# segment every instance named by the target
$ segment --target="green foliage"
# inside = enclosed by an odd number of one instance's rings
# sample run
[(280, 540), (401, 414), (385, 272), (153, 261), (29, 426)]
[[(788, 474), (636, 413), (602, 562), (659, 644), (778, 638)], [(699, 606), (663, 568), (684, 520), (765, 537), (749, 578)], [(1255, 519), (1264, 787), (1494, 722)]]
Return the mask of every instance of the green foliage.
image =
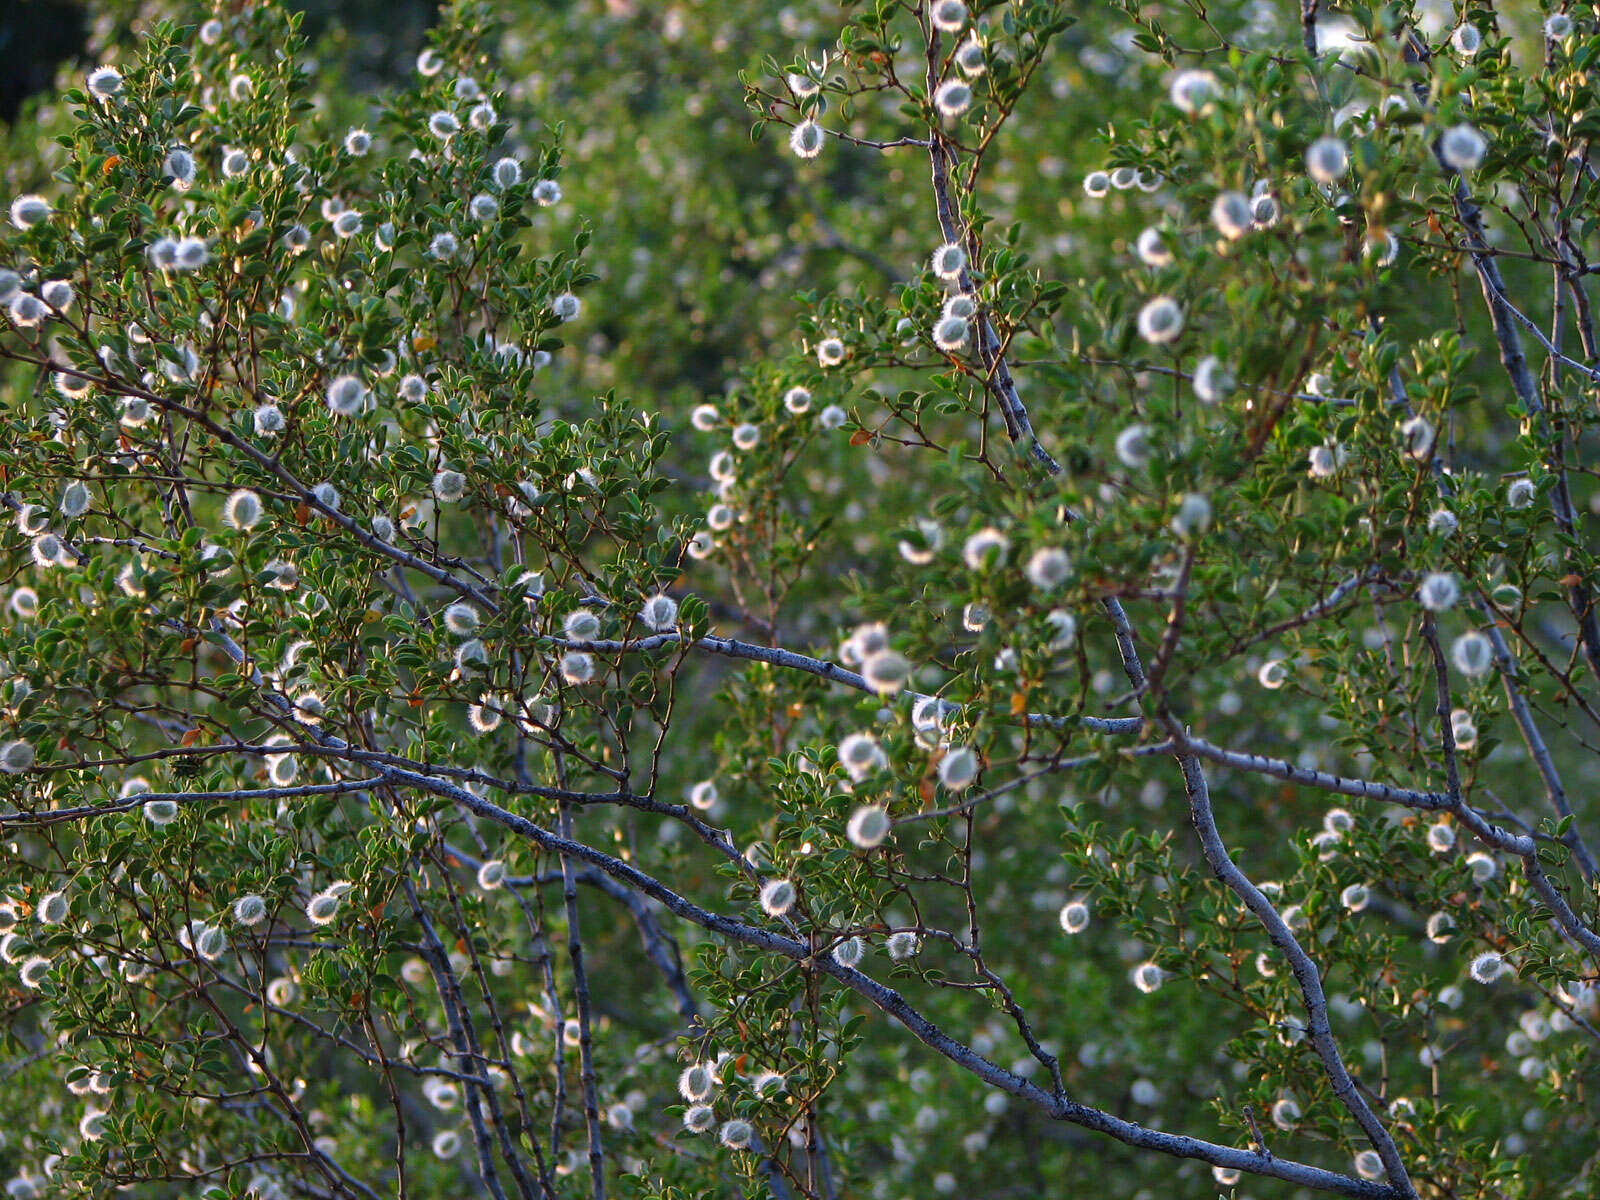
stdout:
[(0, 711), (2, 1174), (22, 1195), (835, 1197), (1097, 1191), (1562, 1198), (1596, 1194), (1596, 671), (1593, 436), (1600, 357), (1590, 312), (1594, 14), (1470, 8), (1451, 29), (1412, 7), (1070, 6), (1051, 0), (869, 0), (779, 8), (749, 0), (447, 5), (414, 72), (381, 91), (339, 27), (310, 43), (282, 5), (107, 1), (96, 10), (104, 68), (68, 78), (7, 135), (2, 173), (18, 199), (0, 241), (0, 488)]

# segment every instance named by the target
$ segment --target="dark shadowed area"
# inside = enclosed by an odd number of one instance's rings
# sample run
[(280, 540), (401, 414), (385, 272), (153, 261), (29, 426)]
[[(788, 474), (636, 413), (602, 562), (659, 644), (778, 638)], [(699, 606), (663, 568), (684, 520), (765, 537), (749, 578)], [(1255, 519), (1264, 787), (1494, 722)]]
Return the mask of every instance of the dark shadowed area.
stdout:
[(86, 22), (80, 6), (60, 0), (10, 0), (0, 8), (0, 61), (7, 63), (7, 69), (0, 73), (0, 121), (13, 121), (27, 97), (47, 87), (53, 79), (59, 63), (80, 53), (85, 40)]
[[(347, 61), (353, 82), (373, 88), (398, 78), (411, 64), (437, 14), (437, 0), (314, 0), (292, 6), (306, 14), (306, 31), (314, 41), (325, 36)], [(82, 5), (71, 0), (6, 0), (0, 7), (0, 61), (8, 65), (0, 74), (0, 122), (14, 122), (27, 99), (50, 86), (62, 62), (87, 59), (86, 45), (91, 31)]]

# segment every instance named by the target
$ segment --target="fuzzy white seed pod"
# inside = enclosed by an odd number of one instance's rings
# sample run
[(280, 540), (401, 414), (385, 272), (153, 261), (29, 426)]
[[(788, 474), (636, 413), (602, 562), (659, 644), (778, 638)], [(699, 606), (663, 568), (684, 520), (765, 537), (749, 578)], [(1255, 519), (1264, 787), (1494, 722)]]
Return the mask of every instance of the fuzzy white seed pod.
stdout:
[(311, 896), (305, 907), (305, 915), (314, 925), (325, 926), (335, 921), (341, 903), (343, 892), (334, 888), (330, 888)]
[(1135, 986), (1142, 992), (1148, 994), (1158, 989), (1164, 981), (1165, 973), (1159, 966), (1152, 962), (1147, 961), (1135, 967), (1131, 976)]
[(564, 618), (563, 629), (566, 638), (579, 641), (590, 641), (597, 637), (601, 629), (601, 624), (597, 615), (589, 609), (581, 607), (573, 610)]
[(982, 75), (987, 71), (987, 52), (984, 42), (975, 33), (956, 50), (954, 58), (957, 68), (964, 74), (970, 77)]
[(481, 864), (476, 874), (476, 881), (480, 889), (488, 891), (500, 889), (504, 884), (506, 876), (506, 864), (500, 859), (490, 859)]
[(839, 761), (854, 781), (859, 782), (874, 772), (887, 766), (887, 758), (877, 740), (865, 733), (852, 733), (839, 742), (838, 751)]
[(494, 185), (502, 191), (514, 187), (520, 183), (522, 178), (521, 165), (515, 158), (507, 157), (502, 157), (495, 162), (491, 173)]
[(1355, 1156), (1353, 1161), (1356, 1172), (1360, 1178), (1371, 1181), (1375, 1181), (1384, 1177), (1386, 1173), (1380, 1156), (1374, 1150), (1363, 1150)]
[(1169, 97), (1172, 103), (1183, 112), (1191, 114), (1203, 113), (1209, 109), (1211, 102), (1221, 91), (1217, 77), (1209, 71), (1195, 69), (1182, 71), (1172, 78), (1169, 85)]
[(765, 1099), (774, 1097), (784, 1092), (786, 1088), (786, 1078), (780, 1073), (768, 1070), (759, 1073), (751, 1080), (751, 1090), (759, 1097)]
[(678, 1080), (678, 1090), (684, 1100), (693, 1103), (703, 1102), (710, 1099), (715, 1089), (717, 1082), (714, 1066), (700, 1061), (687, 1067), (680, 1074)]
[(35, 328), (41, 325), (49, 313), (48, 308), (40, 298), (28, 292), (20, 292), (13, 299), (8, 308), (9, 317), (14, 324), (21, 328)]
[(1119, 461), (1126, 467), (1132, 470), (1138, 470), (1148, 466), (1153, 455), (1153, 449), (1150, 436), (1152, 430), (1145, 424), (1135, 424), (1122, 429), (1115, 440), (1114, 447)]
[(164, 176), (172, 180), (173, 186), (181, 190), (187, 189), (194, 182), (197, 171), (196, 161), (191, 153), (183, 147), (176, 147), (169, 151), (163, 161), (162, 170)]
[(814, 159), (820, 154), (824, 146), (825, 136), (823, 129), (816, 121), (808, 119), (796, 124), (790, 134), (789, 143), (790, 149), (799, 157), (806, 160)]
[(938, 777), (941, 784), (950, 791), (961, 791), (970, 786), (976, 779), (982, 764), (978, 755), (971, 747), (961, 746), (949, 750), (939, 762)]
[(933, 273), (941, 279), (949, 281), (957, 279), (966, 268), (967, 262), (965, 250), (958, 243), (950, 242), (940, 245), (933, 253), (930, 264)]
[(1462, 172), (1475, 170), (1481, 165), (1486, 156), (1488, 145), (1486, 138), (1476, 127), (1464, 123), (1450, 127), (1440, 137), (1438, 145), (1439, 158), (1451, 169)]
[(709, 1132), (716, 1125), (716, 1118), (714, 1110), (708, 1105), (700, 1104), (689, 1107), (684, 1114), (683, 1121), (685, 1129), (692, 1133), (701, 1134)]
[(1275, 1126), (1280, 1130), (1289, 1131), (1293, 1129), (1302, 1117), (1302, 1112), (1297, 1102), (1289, 1098), (1281, 1098), (1271, 1106), (1270, 1115)]
[(1171, 529), (1179, 538), (1190, 538), (1204, 533), (1211, 523), (1213, 513), (1210, 501), (1204, 494), (1190, 493), (1183, 497), (1170, 524)]
[(1242, 192), (1226, 191), (1216, 197), (1211, 212), (1212, 222), (1225, 239), (1232, 241), (1241, 238), (1254, 227), (1254, 212), (1250, 201)]
[(1452, 661), (1463, 674), (1475, 678), (1486, 674), (1493, 665), (1493, 647), (1489, 639), (1477, 631), (1471, 631), (1455, 639), (1451, 648)]
[(349, 417), (358, 415), (364, 407), (368, 393), (360, 379), (353, 375), (346, 374), (335, 377), (328, 384), (325, 395), (327, 406), (331, 412), (341, 416)]
[(94, 98), (103, 102), (112, 99), (121, 92), (123, 82), (121, 74), (114, 67), (102, 66), (88, 73), (86, 80), (87, 89)]
[(452, 634), (459, 637), (469, 636), (475, 632), (480, 624), (479, 614), (473, 606), (464, 602), (457, 602), (446, 607), (443, 614), (443, 622), (447, 630)]
[(1003, 564), (1009, 552), (1010, 544), (1004, 534), (992, 527), (987, 527), (969, 535), (963, 546), (962, 556), (967, 567), (974, 572), (995, 568)]
[(1348, 458), (1342, 446), (1331, 442), (1311, 448), (1308, 458), (1308, 475), (1314, 479), (1324, 479), (1333, 477)]
[(41, 988), (50, 971), (51, 963), (50, 959), (40, 956), (32, 956), (23, 961), (19, 973), (19, 980), (23, 986), (31, 990), (37, 990)]
[(14, 199), (9, 210), (12, 223), (17, 228), (25, 231), (33, 228), (50, 217), (53, 211), (52, 207), (43, 197), (36, 194), (25, 194)]
[(904, 961), (912, 957), (918, 952), (920, 945), (918, 935), (912, 931), (902, 930), (891, 934), (886, 941), (886, 949), (892, 961)]
[(1058, 547), (1040, 547), (1030, 556), (1025, 567), (1025, 575), (1034, 588), (1041, 590), (1051, 590), (1058, 587), (1068, 579), (1071, 573), (1071, 562), (1066, 552)]
[(676, 628), (679, 608), (677, 601), (662, 592), (646, 599), (640, 610), (640, 619), (651, 630), (657, 632), (669, 631)]
[(36, 760), (35, 750), (31, 743), (21, 740), (12, 740), (0, 745), (0, 771), (9, 774), (20, 774), (31, 770)]
[(60, 513), (69, 520), (78, 518), (88, 511), (92, 498), (90, 490), (83, 481), (72, 481), (63, 490), (58, 505)]
[(882, 844), (891, 831), (892, 823), (886, 810), (878, 805), (866, 805), (857, 809), (848, 821), (846, 831), (850, 842), (860, 849), (872, 849)]
[(253, 528), (260, 520), (263, 514), (263, 507), (259, 494), (247, 489), (239, 489), (230, 494), (225, 502), (222, 515), (224, 523), (230, 528), (247, 531)]
[(1365, 884), (1356, 883), (1347, 886), (1340, 892), (1340, 901), (1344, 908), (1352, 912), (1361, 912), (1367, 905), (1370, 898), (1370, 890)]
[(1319, 184), (1330, 185), (1342, 178), (1349, 168), (1348, 148), (1342, 140), (1331, 137), (1324, 137), (1312, 143), (1306, 154), (1307, 173)]
[(232, 907), (233, 917), (242, 925), (252, 927), (261, 923), (267, 916), (267, 904), (262, 896), (255, 894), (248, 894), (236, 900)]
[(896, 651), (885, 649), (867, 656), (862, 663), (862, 675), (869, 687), (879, 695), (891, 695), (901, 690), (909, 680), (912, 669), (910, 661)]
[(559, 667), (563, 680), (569, 684), (580, 685), (591, 681), (595, 674), (595, 661), (591, 655), (577, 651), (565, 653), (560, 660)]
[(760, 905), (766, 914), (773, 917), (780, 917), (786, 914), (795, 902), (796, 891), (792, 881), (780, 878), (767, 881), (760, 891)]
[(49, 926), (61, 925), (66, 919), (70, 909), (68, 898), (63, 891), (55, 891), (42, 896), (37, 904), (35, 915), (39, 923)]
[(214, 961), (222, 956), (228, 948), (228, 938), (225, 930), (216, 926), (205, 925), (196, 931), (193, 938), (193, 948), (198, 957), (206, 961)]
[(1154, 345), (1166, 344), (1176, 340), (1180, 335), (1184, 326), (1183, 312), (1175, 300), (1169, 297), (1160, 296), (1149, 301), (1141, 308), (1137, 320), (1138, 331), (1144, 339)]
[(1059, 914), (1059, 923), (1064, 932), (1070, 935), (1075, 935), (1087, 928), (1091, 915), (1089, 905), (1084, 900), (1072, 900), (1063, 906)]
[(1404, 452), (1413, 459), (1419, 462), (1426, 462), (1432, 454), (1436, 438), (1434, 427), (1425, 417), (1413, 416), (1401, 424), (1400, 431)]
[(1234, 373), (1215, 355), (1206, 355), (1195, 368), (1195, 396), (1204, 405), (1212, 405), (1219, 402), (1234, 389)]
[(934, 0), (929, 11), (929, 19), (936, 29), (946, 32), (958, 32), (964, 28), (970, 16), (964, 0)]
[(73, 306), (75, 295), (73, 287), (69, 280), (58, 279), (46, 281), (40, 288), (40, 296), (45, 303), (58, 312), (64, 312)]
[(971, 85), (962, 80), (950, 79), (940, 84), (933, 94), (934, 106), (942, 116), (949, 118), (962, 114), (970, 107), (974, 94)]
[(936, 323), (932, 332), (932, 340), (938, 349), (947, 353), (953, 353), (965, 347), (970, 335), (970, 323), (966, 318), (947, 314)]
[(1459, 598), (1460, 592), (1459, 585), (1454, 574), (1446, 572), (1436, 572), (1425, 575), (1418, 589), (1418, 601), (1425, 610), (1436, 613), (1446, 611), (1455, 605)]
[(450, 468), (443, 468), (436, 473), (432, 482), (432, 489), (435, 499), (442, 503), (456, 503), (463, 499), (466, 493), (467, 480), (463, 473)]
[(1135, 243), (1135, 249), (1143, 265), (1155, 269), (1170, 265), (1175, 258), (1166, 243), (1160, 231), (1154, 228), (1146, 228), (1139, 235)]

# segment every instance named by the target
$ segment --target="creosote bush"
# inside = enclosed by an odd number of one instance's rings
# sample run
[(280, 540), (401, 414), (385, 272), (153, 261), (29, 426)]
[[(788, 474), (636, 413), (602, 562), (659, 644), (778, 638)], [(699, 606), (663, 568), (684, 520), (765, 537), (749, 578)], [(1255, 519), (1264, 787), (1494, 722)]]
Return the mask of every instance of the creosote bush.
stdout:
[(1600, 975), (1595, 433), (1600, 362), (1592, 312), (1596, 12), (1303, 5), (955, 0), (576, 2), (522, 13), (456, 0), (398, 84), (361, 92), (281, 4), (111, 0), (98, 6), (97, 54), (6, 136), (0, 327), (0, 993), (5, 1015), (0, 1171), (10, 1196), (807, 1198), (1072, 1193), (1466, 1198), (1595, 1196)]

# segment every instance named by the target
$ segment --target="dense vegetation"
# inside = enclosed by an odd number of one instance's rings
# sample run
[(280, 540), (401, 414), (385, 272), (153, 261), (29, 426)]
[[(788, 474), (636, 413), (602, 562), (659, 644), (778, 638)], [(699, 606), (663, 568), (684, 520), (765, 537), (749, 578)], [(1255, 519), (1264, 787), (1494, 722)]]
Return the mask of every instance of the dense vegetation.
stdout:
[(1067, 1195), (1581, 1197), (1598, 1193), (1600, 651), (1594, 468), (1600, 356), (1590, 304), (1600, 12), (1574, 9), (968, 0), (455, 2), (396, 78), (392, 43), (327, 25), (312, 40), (281, 3), (97, 0), (89, 50), (0, 140), (0, 503), (0, 1175), (12, 1196), (394, 1197)]

